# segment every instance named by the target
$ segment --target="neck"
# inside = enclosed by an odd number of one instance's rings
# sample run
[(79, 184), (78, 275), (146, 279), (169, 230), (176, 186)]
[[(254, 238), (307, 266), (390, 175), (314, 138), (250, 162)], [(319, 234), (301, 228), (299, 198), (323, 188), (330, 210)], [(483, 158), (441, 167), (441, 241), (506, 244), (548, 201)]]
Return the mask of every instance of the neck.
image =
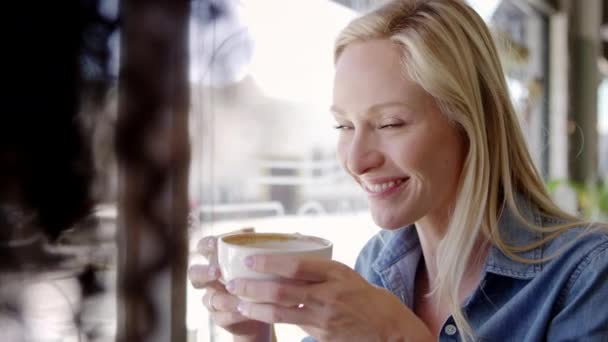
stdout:
[(426, 217), (414, 223), (415, 225), (420, 242), (424, 261), (425, 272), (431, 284), (436, 279), (437, 271), (436, 263), (438, 247), (445, 234), (447, 226), (447, 221)]
[[(429, 285), (435, 284), (438, 276), (437, 263), (437, 257), (439, 245), (445, 236), (447, 231), (448, 220), (447, 215), (443, 217), (425, 217), (415, 223), (415, 225), (421, 246), (423, 259), (423, 267), (422, 271), (427, 280)], [(480, 251), (479, 257), (470, 258), (465, 268), (465, 273), (462, 280), (463, 295), (466, 297), (468, 293), (468, 288), (472, 285), (477, 285), (489, 247), (487, 240), (481, 236), (474, 237), (476, 241), (474, 249)]]

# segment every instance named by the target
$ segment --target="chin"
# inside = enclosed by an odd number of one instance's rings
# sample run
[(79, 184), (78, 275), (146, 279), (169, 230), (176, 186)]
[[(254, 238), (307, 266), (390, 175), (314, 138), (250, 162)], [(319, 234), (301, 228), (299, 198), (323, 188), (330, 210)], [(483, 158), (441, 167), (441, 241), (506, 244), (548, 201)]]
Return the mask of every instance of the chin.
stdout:
[(379, 227), (386, 230), (395, 230), (409, 225), (413, 223), (413, 222), (400, 217), (396, 217), (388, 215), (384, 215), (377, 213), (372, 212), (372, 217), (375, 224)]

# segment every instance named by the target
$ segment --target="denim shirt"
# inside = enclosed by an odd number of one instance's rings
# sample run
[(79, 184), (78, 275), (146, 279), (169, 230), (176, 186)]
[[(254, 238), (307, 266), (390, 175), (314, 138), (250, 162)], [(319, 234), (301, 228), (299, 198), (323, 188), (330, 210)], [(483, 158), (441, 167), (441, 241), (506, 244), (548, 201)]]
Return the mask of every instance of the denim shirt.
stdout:
[[(517, 262), (504, 255), (497, 247), (491, 247), (484, 264), (479, 285), (463, 303), (462, 309), (474, 331), (476, 341), (608, 341), (608, 233), (596, 232), (577, 237), (583, 227), (571, 229), (548, 243), (519, 255), (525, 258), (536, 260), (559, 253), (556, 257), (544, 262), (529, 264)], [(422, 253), (416, 229), (413, 225), (393, 231), (381, 230), (365, 245), (356, 262), (355, 270), (371, 283), (388, 290), (398, 298), (404, 305), (413, 310), (415, 275)], [(502, 237), (508, 244), (527, 245), (542, 238), (541, 234), (526, 229), (506, 208), (498, 221)], [(461, 336), (451, 315), (444, 323), (439, 334), (438, 341), (462, 341)], [(525, 217), (538, 225), (549, 225), (557, 223), (544, 217), (528, 203), (519, 203), (520, 210)], [(309, 337), (303, 341), (313, 341)]]

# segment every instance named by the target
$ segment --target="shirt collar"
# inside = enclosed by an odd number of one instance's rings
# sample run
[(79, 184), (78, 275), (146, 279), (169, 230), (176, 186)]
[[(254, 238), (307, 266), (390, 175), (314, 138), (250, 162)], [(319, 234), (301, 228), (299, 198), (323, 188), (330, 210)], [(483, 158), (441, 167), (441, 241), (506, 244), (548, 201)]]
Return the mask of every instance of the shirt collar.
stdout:
[(391, 266), (404, 258), (410, 256), (415, 256), (421, 252), (420, 242), (414, 225), (410, 225), (393, 231), (383, 230), (379, 231), (379, 237), (382, 241), (384, 246), (379, 253), (375, 261), (372, 265), (373, 269), (379, 272)]
[[(407, 261), (410, 269), (405, 273), (414, 274), (421, 255), (420, 242), (414, 225), (410, 225), (394, 231), (383, 230), (379, 231), (379, 237), (383, 242), (384, 246), (379, 253), (376, 259), (372, 265), (372, 269), (379, 274), (399, 262)], [(542, 246), (517, 254), (523, 258), (528, 259), (534, 263), (523, 263), (513, 260), (500, 251), (497, 247), (492, 246), (486, 259), (483, 270), (487, 272), (518, 279), (531, 279), (542, 270), (542, 263), (537, 261), (542, 258)], [(532, 231), (516, 218), (511, 209), (505, 206), (498, 220), (499, 231), (503, 240), (507, 245), (516, 246), (526, 246), (542, 238), (541, 233)], [(515, 201), (523, 217), (530, 222), (538, 226), (542, 225), (542, 217), (536, 207), (526, 198), (520, 194), (515, 194)]]
[[(542, 270), (543, 264), (539, 261), (543, 256), (543, 248), (540, 246), (522, 253), (516, 254), (520, 257), (530, 260), (533, 263), (524, 263), (516, 261), (507, 256), (496, 247), (492, 246), (484, 266), (485, 271), (508, 277), (520, 279), (531, 279)], [(526, 246), (542, 239), (542, 233), (531, 230), (515, 216), (512, 209), (505, 205), (498, 222), (500, 235), (505, 244), (512, 246)], [(516, 204), (522, 216), (529, 222), (537, 226), (542, 226), (542, 217), (537, 207), (527, 198), (517, 193), (514, 195)]]

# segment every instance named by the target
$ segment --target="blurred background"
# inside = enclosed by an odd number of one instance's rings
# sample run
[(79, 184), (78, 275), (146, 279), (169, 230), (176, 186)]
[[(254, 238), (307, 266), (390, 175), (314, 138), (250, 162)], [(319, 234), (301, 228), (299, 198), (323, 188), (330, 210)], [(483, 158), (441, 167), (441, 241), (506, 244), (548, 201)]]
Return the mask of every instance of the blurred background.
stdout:
[[(35, 165), (40, 171), (54, 163), (65, 163), (69, 170), (82, 170), (83, 159), (89, 171), (78, 189), (86, 189), (88, 206), (57, 225), (52, 235), (36, 213), (54, 203), (78, 198), (64, 188), (42, 187), (50, 199), (24, 207), (16, 196), (2, 196), (3, 229), (12, 233), (0, 240), (0, 247), (19, 257), (7, 260), (0, 295), (0, 341), (82, 341), (141, 340), (209, 342), (230, 341), (229, 336), (212, 325), (201, 303), (202, 292), (190, 287), (183, 272), (187, 263), (204, 262), (195, 252), (198, 239), (253, 225), (258, 231), (279, 231), (318, 235), (335, 242), (334, 258), (352, 267), (362, 245), (378, 230), (367, 213), (366, 198), (341, 170), (335, 157), (336, 134), (329, 111), (333, 72), (333, 39), (350, 20), (384, 2), (377, 0), (215, 0), (169, 1), (103, 0), (72, 2), (74, 8), (87, 7), (94, 16), (67, 15), (82, 24), (67, 28), (81, 45), (60, 45), (72, 48), (82, 83), (60, 85), (73, 90), (72, 120), (68, 120), (66, 132), (80, 132), (78, 141), (45, 149), (19, 150), (39, 162), (22, 164), (24, 170)], [(608, 0), (469, 0), (488, 24), (496, 38), (512, 98), (535, 163), (557, 203), (572, 214), (608, 221)], [(57, 139), (50, 126), (41, 133), (31, 132), (35, 121), (17, 125), (44, 145)], [(295, 327), (279, 325), (276, 332), (280, 341), (297, 341), (305, 335)], [(54, 71), (58, 62), (39, 53), (54, 49), (37, 49), (33, 65), (46, 65)], [(55, 152), (77, 144), (86, 152), (67, 158), (53, 158)], [(40, 172), (41, 182), (56, 184), (57, 175)], [(38, 38), (25, 35), (16, 39), (18, 49)], [(98, 59), (86, 59), (83, 46), (102, 53)], [(15, 250), (32, 243), (39, 232), (45, 238), (30, 249)], [(37, 97), (27, 86), (20, 104)], [(68, 8), (50, 8), (51, 14), (66, 15)], [(0, 174), (4, 184), (11, 184), (13, 174)], [(33, 252), (44, 254), (30, 261)], [(30, 24), (20, 23), (24, 33)], [(54, 115), (69, 117), (64, 110)], [(21, 266), (10, 268), (13, 259)], [(3, 155), (2, 163), (13, 160)], [(48, 265), (57, 255), (61, 260)]]

